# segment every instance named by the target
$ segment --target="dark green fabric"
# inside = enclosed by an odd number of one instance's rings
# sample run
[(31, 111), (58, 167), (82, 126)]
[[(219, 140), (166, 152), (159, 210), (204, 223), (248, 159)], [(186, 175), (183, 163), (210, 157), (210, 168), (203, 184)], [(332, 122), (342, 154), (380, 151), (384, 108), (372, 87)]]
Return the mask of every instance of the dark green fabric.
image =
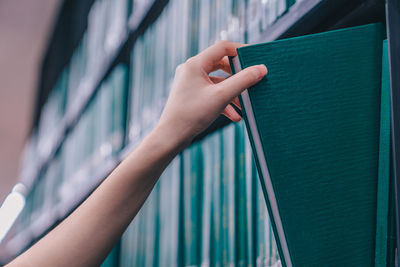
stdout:
[(265, 64), (268, 68), (268, 75), (259, 83), (248, 90), (250, 96), (270, 175), (276, 196), (293, 266), (374, 266), (379, 142), (380, 111), (381, 63), (383, 30), (381, 25), (368, 25), (359, 27), (238, 48), (238, 52), (242, 68), (257, 64)]

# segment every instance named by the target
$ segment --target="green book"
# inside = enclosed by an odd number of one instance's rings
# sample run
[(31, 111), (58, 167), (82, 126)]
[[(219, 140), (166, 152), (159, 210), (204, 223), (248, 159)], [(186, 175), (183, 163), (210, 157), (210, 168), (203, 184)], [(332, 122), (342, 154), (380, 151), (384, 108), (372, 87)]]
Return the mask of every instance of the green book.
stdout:
[(129, 126), (129, 137), (132, 141), (140, 137), (141, 131), (141, 115), (143, 108), (143, 96), (142, 83), (144, 74), (143, 73), (143, 37), (140, 37), (136, 42), (132, 52), (131, 62), (132, 70), (130, 73), (131, 74), (129, 96), (130, 101)]
[(210, 38), (210, 10), (211, 0), (202, 0), (200, 2), (199, 29), (199, 35), (196, 39), (199, 41), (198, 48), (201, 51), (208, 47), (209, 46)]
[(236, 155), (235, 164), (235, 203), (236, 211), (235, 215), (236, 249), (236, 266), (247, 266), (248, 259), (247, 240), (248, 231), (247, 233), (247, 219), (245, 215), (247, 214), (246, 197), (246, 186), (245, 143), (244, 135), (245, 127), (242, 122), (235, 125), (235, 157)]
[(121, 243), (120, 252), (121, 250), (120, 259), (120, 267), (124, 267), (136, 265), (139, 254), (139, 228), (140, 214), (142, 214), (142, 211), (139, 212), (124, 233), (121, 239)]
[(159, 214), (160, 218), (159, 233), (159, 245), (158, 266), (178, 266), (179, 233), (179, 229), (181, 226), (179, 223), (179, 208), (181, 195), (180, 192), (180, 161), (178, 157), (171, 162), (160, 178), (160, 203)]
[(222, 264), (221, 258), (222, 252), (222, 245), (221, 222), (222, 215), (221, 206), (221, 190), (222, 186), (221, 175), (221, 142), (220, 133), (216, 133), (209, 137), (209, 142), (211, 143), (214, 162), (213, 161), (212, 184), (212, 218), (211, 231), (212, 239), (211, 262), (211, 266), (221, 266)]
[(113, 152), (118, 153), (122, 147), (125, 135), (126, 124), (127, 96), (127, 66), (121, 64), (116, 66), (107, 82), (109, 83), (112, 88), (112, 131), (113, 129), (111, 144), (112, 142)]
[(157, 261), (158, 251), (158, 220), (157, 216), (159, 193), (159, 184), (158, 182), (146, 201), (147, 207), (146, 205), (147, 213), (145, 219), (145, 229), (143, 233), (145, 240), (145, 249), (144, 256), (145, 260), (144, 266), (152, 266), (156, 265)]
[(379, 147), (380, 128), (382, 39), (384, 34), (382, 24), (372, 24), (353, 28), (317, 34), (239, 48), (237, 58), (232, 61), (235, 71), (257, 64), (265, 64), (270, 72), (264, 79), (241, 95), (241, 102), (259, 172), (283, 266), (374, 266), (375, 258), (376, 225), (378, 182), (378, 164), (379, 152), (385, 149)]
[(145, 202), (141, 209), (136, 216), (134, 220), (136, 220), (135, 233), (134, 232), (135, 237), (133, 241), (134, 241), (133, 248), (134, 255), (132, 255), (132, 263), (131, 261), (132, 266), (144, 266), (145, 260), (145, 249), (146, 245), (145, 240), (146, 234), (146, 227), (147, 207), (147, 202)]
[(268, 232), (267, 215), (268, 212), (266, 207), (264, 198), (260, 183), (256, 180), (260, 178), (258, 177), (255, 171), (253, 179), (257, 181), (256, 189), (255, 191), (256, 201), (254, 204), (256, 205), (255, 222), (255, 226), (256, 236), (255, 240), (256, 262), (256, 266), (262, 266), (267, 263), (266, 259), (267, 257), (266, 253), (267, 249), (266, 250), (267, 242), (266, 233)]
[(201, 143), (202, 148), (203, 162), (203, 179), (202, 202), (202, 208), (201, 212), (202, 214), (201, 218), (202, 222), (201, 239), (201, 266), (210, 266), (211, 257), (212, 251), (212, 237), (211, 233), (212, 215), (212, 200), (213, 178), (213, 167), (215, 162), (212, 143), (211, 143), (209, 137)]
[(202, 182), (202, 168), (201, 148), (200, 144), (195, 144), (182, 153), (183, 169), (183, 183), (184, 189), (183, 204), (184, 208), (183, 212), (184, 220), (184, 266), (196, 266), (201, 264), (201, 257), (200, 253), (201, 249), (201, 206), (202, 198), (201, 200)]
[(248, 261), (247, 259), (248, 266), (254, 266), (256, 262), (256, 241), (257, 237), (256, 228), (256, 207), (257, 209), (256, 200), (256, 187), (258, 182), (255, 178), (253, 174), (256, 173), (255, 165), (247, 132), (245, 132), (245, 164), (246, 192), (246, 214), (247, 238), (246, 243), (247, 249)]
[(222, 219), (221, 223), (222, 243), (222, 266), (232, 266), (235, 264), (236, 254), (235, 256), (236, 248), (235, 215), (235, 130), (234, 125), (230, 125), (221, 130), (222, 154), (222, 166), (221, 179), (222, 183), (221, 198), (221, 211)]

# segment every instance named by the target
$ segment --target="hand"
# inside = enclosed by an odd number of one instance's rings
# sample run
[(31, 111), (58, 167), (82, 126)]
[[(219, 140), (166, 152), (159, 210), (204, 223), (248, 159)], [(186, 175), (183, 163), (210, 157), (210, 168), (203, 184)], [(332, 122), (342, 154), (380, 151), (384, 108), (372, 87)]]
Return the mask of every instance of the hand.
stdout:
[(174, 79), (169, 97), (160, 119), (159, 126), (165, 130), (167, 128), (173, 132), (172, 136), (178, 138), (178, 142), (182, 143), (186, 145), (190, 144), (194, 137), (203, 131), (222, 113), (233, 121), (240, 121), (241, 117), (229, 103), (232, 103), (240, 108), (239, 102), (237, 97), (242, 91), (258, 82), (267, 74), (267, 68), (263, 65), (258, 65), (249, 67), (227, 78), (208, 76), (211, 72), (221, 69), (227, 73), (231, 73), (228, 56), (237, 56), (236, 49), (245, 45), (224, 41), (220, 41), (177, 67)]

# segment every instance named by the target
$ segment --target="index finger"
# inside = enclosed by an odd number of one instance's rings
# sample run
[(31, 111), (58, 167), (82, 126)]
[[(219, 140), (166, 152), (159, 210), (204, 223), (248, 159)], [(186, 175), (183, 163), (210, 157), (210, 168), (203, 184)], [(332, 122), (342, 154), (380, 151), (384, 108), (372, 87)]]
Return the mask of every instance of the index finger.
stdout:
[(228, 56), (237, 56), (237, 48), (245, 46), (244, 44), (237, 43), (226, 41), (219, 41), (213, 45), (203, 51), (196, 56), (198, 61), (200, 65), (206, 73), (210, 73), (214, 68), (214, 65), (218, 63), (223, 57)]

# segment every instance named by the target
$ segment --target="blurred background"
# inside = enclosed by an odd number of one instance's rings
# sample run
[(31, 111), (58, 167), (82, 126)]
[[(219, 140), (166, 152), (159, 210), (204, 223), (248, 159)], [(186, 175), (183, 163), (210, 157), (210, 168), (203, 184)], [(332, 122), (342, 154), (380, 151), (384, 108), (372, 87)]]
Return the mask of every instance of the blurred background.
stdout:
[(57, 0), (41, 0), (37, 1), (23, 0), (0, 0), (0, 83), (0, 155), (0, 197), (2, 201), (18, 180), (21, 153), (32, 123), (34, 105), (41, 60), (49, 38), (61, 1)]

